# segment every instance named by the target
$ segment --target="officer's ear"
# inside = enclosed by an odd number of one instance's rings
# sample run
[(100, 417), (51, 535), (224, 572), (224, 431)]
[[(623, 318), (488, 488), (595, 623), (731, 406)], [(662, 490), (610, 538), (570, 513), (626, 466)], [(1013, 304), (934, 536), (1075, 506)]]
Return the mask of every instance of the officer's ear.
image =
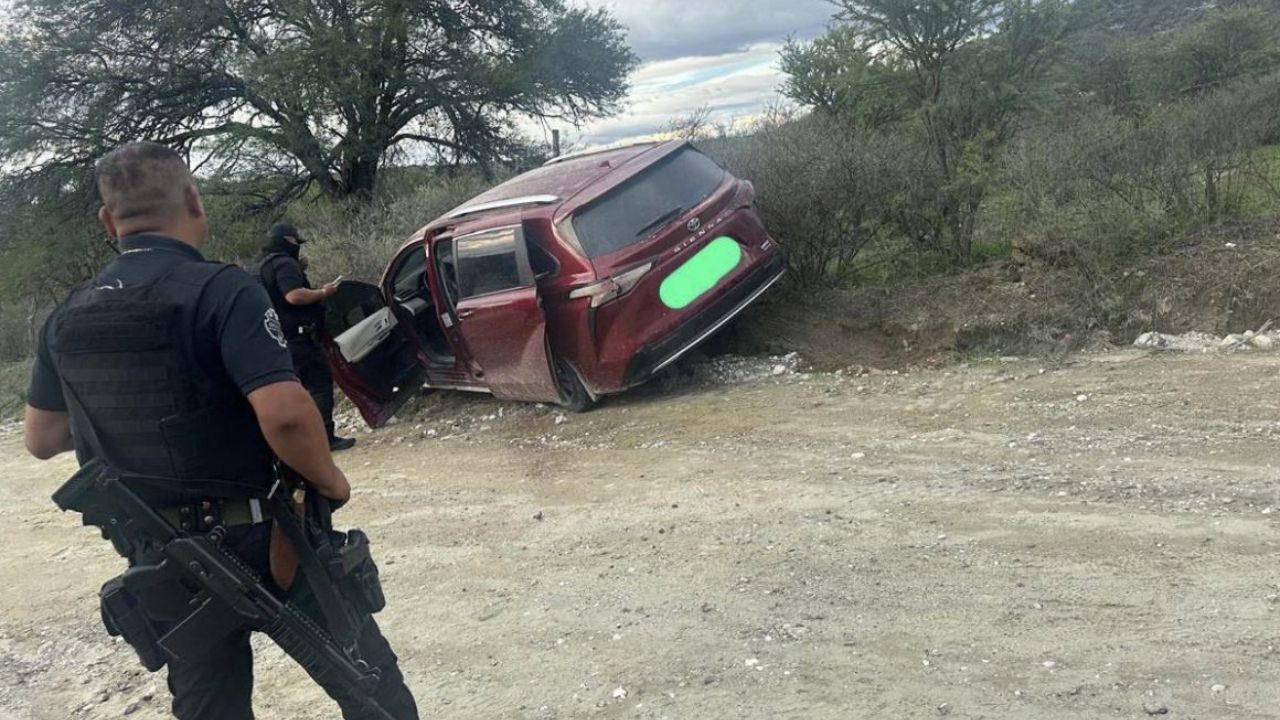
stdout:
[(102, 206), (99, 211), (98, 216), (100, 221), (103, 225), (109, 237), (117, 240), (119, 237), (115, 222), (113, 217), (106, 206)]
[(202, 199), (197, 189), (194, 185), (188, 185), (184, 191), (184, 201), (188, 215), (194, 219), (203, 219), (206, 213), (203, 204)]

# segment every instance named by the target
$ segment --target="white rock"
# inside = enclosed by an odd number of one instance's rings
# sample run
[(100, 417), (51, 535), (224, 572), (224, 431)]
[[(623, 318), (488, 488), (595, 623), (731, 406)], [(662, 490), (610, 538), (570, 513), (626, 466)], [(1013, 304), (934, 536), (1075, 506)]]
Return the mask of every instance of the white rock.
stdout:
[(619, 686), (612, 693), (612, 697), (616, 700), (625, 699), (628, 695), (628, 691), (623, 687)]
[(756, 658), (749, 658), (745, 660), (745, 666), (750, 668), (751, 667), (755, 667), (759, 665), (759, 660)]
[(1254, 347), (1263, 350), (1273, 350), (1277, 342), (1271, 337), (1266, 335), (1258, 335), (1252, 338), (1251, 343)]
[(1076, 396), (1076, 402), (1082, 403), (1087, 402), (1090, 396), (1083, 394)]
[(1219, 694), (1225, 692), (1228, 687), (1222, 684), (1213, 684), (1210, 689), (1212, 693)]
[(780, 376), (786, 373), (787, 369), (784, 365), (775, 365), (772, 369), (772, 374), (775, 376)]
[(1134, 344), (1136, 347), (1149, 348), (1164, 348), (1169, 346), (1170, 340), (1165, 336), (1159, 333), (1153, 332), (1148, 332), (1138, 337)]

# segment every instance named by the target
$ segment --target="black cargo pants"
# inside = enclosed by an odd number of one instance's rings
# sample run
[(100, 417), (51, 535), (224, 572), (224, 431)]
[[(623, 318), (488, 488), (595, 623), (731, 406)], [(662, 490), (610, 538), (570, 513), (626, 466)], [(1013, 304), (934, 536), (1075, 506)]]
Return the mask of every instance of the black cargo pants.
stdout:
[(327, 358), (319, 341), (310, 335), (291, 339), (288, 344), (294, 367), (300, 381), (314, 399), (323, 418), (328, 438), (332, 440), (335, 436), (334, 415), (334, 389), (332, 373)]
[[(219, 641), (198, 662), (170, 662), (168, 670), (168, 685), (173, 696), (172, 709), (177, 720), (252, 720), (253, 660), (249, 629), (233, 633)], [(371, 617), (358, 642), (364, 660), (382, 671), (381, 683), (376, 694), (379, 704), (397, 720), (419, 720), (415, 702), (398, 667), (398, 659)], [(270, 523), (249, 528), (232, 528), (228, 535), (228, 545), (262, 577), (269, 577)], [(321, 686), (337, 702), (345, 720), (364, 720), (371, 717), (361, 706), (338, 689)], [(323, 625), (322, 613), (306, 588), (306, 583), (299, 577), (293, 592), (295, 605)]]

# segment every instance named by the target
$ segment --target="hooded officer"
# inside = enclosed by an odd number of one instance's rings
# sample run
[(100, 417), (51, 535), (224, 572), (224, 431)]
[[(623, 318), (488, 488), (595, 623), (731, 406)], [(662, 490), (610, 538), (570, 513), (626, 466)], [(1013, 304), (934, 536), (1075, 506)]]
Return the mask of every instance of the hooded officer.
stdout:
[[(74, 449), (83, 465), (95, 458), (129, 475), (163, 479), (143, 499), (185, 533), (209, 532), (213, 523), (225, 529), (225, 545), (261, 577), (270, 577), (271, 521), (265, 520), (261, 500), (272, 487), (276, 457), (307, 479), (313, 491), (340, 502), (350, 497), (349, 481), (333, 462), (317, 405), (297, 379), (277, 314), (261, 286), (237, 267), (205, 261), (200, 251), (208, 235), (208, 220), (194, 180), (183, 158), (167, 147), (150, 143), (131, 143), (100, 160), (96, 175), (103, 202), (100, 217), (109, 235), (117, 239), (122, 254), (57, 308), (42, 329), (29, 387), (24, 429), (26, 449), (43, 460)], [(178, 720), (252, 720), (253, 657), (248, 627), (209, 640), (198, 657), (168, 659), (168, 682)], [(389, 645), (370, 618), (358, 639), (361, 656), (383, 671), (375, 698), (397, 720), (417, 720), (417, 711)], [(366, 717), (364, 708), (339, 688), (325, 687), (349, 720)], [(156, 548), (144, 545), (119, 548), (132, 565), (154, 565)], [(314, 618), (322, 617), (312, 599), (294, 597), (294, 605)], [(173, 599), (157, 596), (143, 605), (161, 605)], [(149, 617), (159, 628), (168, 621)]]
[(319, 335), (324, 322), (324, 301), (336, 292), (337, 284), (331, 283), (317, 289), (312, 288), (300, 256), (301, 247), (306, 241), (301, 232), (293, 224), (281, 222), (273, 226), (268, 234), (268, 242), (247, 269), (262, 282), (281, 321), (295, 369), (302, 383), (313, 397), (323, 417), (331, 451), (347, 450), (356, 444), (354, 439), (336, 437), (333, 418), (334, 398), (333, 378)]

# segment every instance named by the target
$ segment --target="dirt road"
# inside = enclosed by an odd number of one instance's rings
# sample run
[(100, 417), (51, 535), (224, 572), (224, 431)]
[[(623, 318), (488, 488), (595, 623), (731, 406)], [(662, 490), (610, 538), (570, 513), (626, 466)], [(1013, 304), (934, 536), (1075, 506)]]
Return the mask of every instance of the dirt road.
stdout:
[[(370, 436), (341, 459), (358, 490), (345, 521), (371, 532), (392, 603), (380, 619), (399, 651), (426, 718), (689, 718), (1141, 718), (1153, 714), (1202, 719), (1280, 717), (1280, 586), (1277, 473), (1280, 457), (1279, 358), (1260, 356), (1146, 356), (1127, 352), (1078, 357), (1055, 367), (1032, 361), (994, 361), (906, 374), (808, 375), (750, 361), (703, 371), (698, 378), (641, 391), (584, 416), (455, 395), (426, 400), (413, 418)], [(120, 565), (107, 546), (46, 500), (72, 465), (29, 462), (12, 436), (0, 448), (0, 523), (6, 532), (0, 600), (0, 718), (165, 718), (164, 678), (136, 671), (130, 652), (106, 638), (96, 619), (96, 590)], [(266, 719), (334, 718), (332, 706), (277, 651), (263, 645), (256, 707)]]

